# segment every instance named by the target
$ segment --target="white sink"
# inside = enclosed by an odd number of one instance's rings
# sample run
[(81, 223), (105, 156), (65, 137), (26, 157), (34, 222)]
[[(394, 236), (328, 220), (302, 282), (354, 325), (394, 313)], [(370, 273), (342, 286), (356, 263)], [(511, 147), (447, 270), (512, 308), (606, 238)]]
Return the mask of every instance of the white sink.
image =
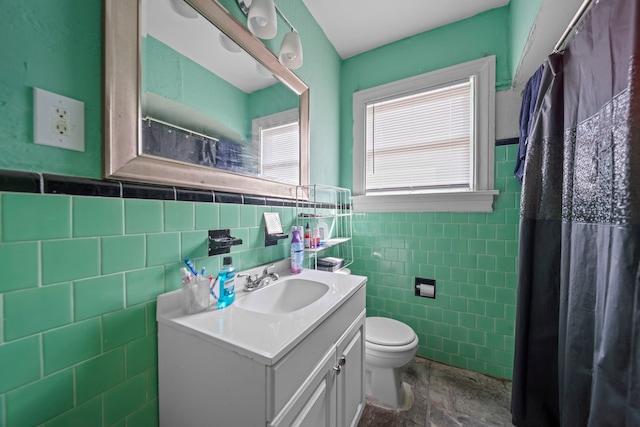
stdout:
[(254, 312), (269, 314), (281, 314), (294, 312), (306, 307), (319, 299), (328, 292), (329, 286), (320, 282), (292, 277), (287, 277), (275, 281), (264, 287), (238, 299), (235, 303), (237, 307)]
[[(241, 277), (236, 284), (236, 299), (232, 305), (223, 309), (212, 308), (193, 314), (186, 314), (182, 307), (181, 288), (158, 296), (157, 319), (160, 324), (184, 331), (191, 335), (195, 334), (201, 339), (223, 347), (262, 363), (272, 365), (278, 361), (307, 336), (314, 327), (329, 317), (346, 301), (364, 288), (366, 281), (366, 276), (348, 275), (305, 269), (302, 273), (293, 275), (289, 271), (289, 258), (277, 262), (274, 271), (279, 274), (280, 278), (253, 292), (248, 293), (241, 290), (244, 282)], [(240, 272), (244, 275), (260, 275), (265, 266), (260, 266)]]

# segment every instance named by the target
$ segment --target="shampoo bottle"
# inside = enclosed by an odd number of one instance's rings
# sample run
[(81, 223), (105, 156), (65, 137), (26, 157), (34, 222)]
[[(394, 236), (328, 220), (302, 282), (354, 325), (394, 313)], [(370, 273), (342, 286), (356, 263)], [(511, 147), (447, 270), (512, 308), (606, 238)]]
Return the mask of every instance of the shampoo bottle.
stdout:
[(319, 227), (318, 229), (317, 227), (313, 229), (312, 242), (313, 240), (313, 247), (319, 247), (320, 245), (321, 239)]
[(291, 249), (291, 268), (290, 266), (291, 273), (296, 274), (301, 273), (303, 269), (304, 257), (304, 251), (302, 239), (301, 234), (301, 228), (295, 227), (292, 232)]
[(223, 308), (232, 304), (235, 298), (235, 293), (234, 284), (236, 273), (235, 268), (232, 263), (232, 257), (224, 257), (223, 266), (221, 270), (219, 271), (218, 276), (219, 287), (218, 308)]
[(311, 239), (312, 239), (311, 232), (309, 225), (307, 222), (304, 237), (304, 248), (312, 248)]

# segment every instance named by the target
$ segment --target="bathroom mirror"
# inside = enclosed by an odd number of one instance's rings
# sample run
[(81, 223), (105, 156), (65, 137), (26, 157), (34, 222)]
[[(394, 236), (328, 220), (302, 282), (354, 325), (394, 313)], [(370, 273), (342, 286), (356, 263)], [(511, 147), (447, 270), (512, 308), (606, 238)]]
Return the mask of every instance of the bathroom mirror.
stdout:
[[(280, 64), (275, 56), (221, 5), (213, 0), (105, 0), (105, 177), (270, 196), (295, 198), (295, 183), (308, 184), (309, 119), (309, 89), (295, 74)], [(268, 169), (269, 156), (285, 145), (298, 149), (294, 176), (274, 166)], [(282, 135), (269, 130), (282, 128), (283, 123), (288, 124), (287, 142), (283, 142)], [(230, 68), (237, 61), (239, 68)]]

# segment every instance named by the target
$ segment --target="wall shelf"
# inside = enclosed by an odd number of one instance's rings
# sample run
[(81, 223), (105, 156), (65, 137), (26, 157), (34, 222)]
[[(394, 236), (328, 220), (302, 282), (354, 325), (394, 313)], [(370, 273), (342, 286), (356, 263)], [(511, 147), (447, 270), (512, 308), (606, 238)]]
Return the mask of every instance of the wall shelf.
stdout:
[(304, 249), (306, 268), (318, 269), (318, 257), (323, 256), (338, 258), (344, 260), (343, 269), (353, 264), (352, 224), (351, 195), (350, 189), (319, 185), (297, 187), (296, 208), (296, 225), (305, 228), (308, 223), (310, 229), (318, 228), (327, 235), (321, 237), (321, 246)]

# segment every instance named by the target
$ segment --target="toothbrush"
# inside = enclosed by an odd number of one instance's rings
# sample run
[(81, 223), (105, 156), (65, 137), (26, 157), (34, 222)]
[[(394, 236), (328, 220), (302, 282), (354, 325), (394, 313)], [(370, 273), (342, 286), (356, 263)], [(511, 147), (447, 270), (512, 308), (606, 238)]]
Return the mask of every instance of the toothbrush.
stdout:
[(185, 259), (184, 261), (186, 265), (194, 276), (195, 277), (197, 278), (198, 274), (196, 270), (195, 269), (194, 265), (190, 259)]
[(215, 282), (212, 275), (209, 275), (208, 280), (209, 278), (209, 287), (211, 295), (217, 300), (218, 298), (215, 292)]
[(182, 284), (185, 285), (191, 282), (191, 279), (189, 271), (184, 267), (183, 266), (180, 270), (182, 278)]

